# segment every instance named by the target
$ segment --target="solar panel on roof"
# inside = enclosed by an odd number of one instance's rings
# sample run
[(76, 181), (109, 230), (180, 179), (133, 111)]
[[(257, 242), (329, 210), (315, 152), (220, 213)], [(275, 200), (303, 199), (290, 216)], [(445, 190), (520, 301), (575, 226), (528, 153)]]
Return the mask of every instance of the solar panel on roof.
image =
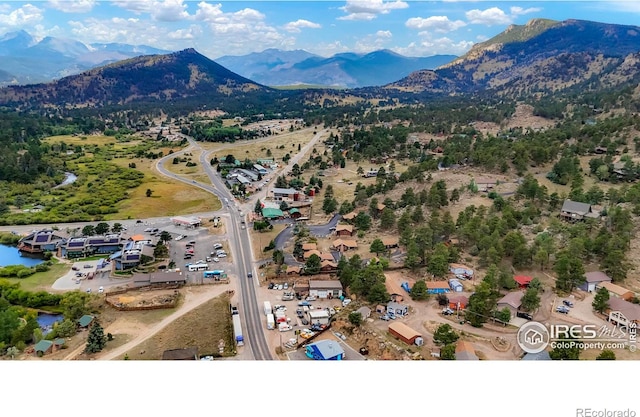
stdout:
[(84, 241), (71, 241), (70, 243), (69, 241), (68, 247), (80, 247), (84, 246)]
[(127, 257), (128, 260), (138, 260), (140, 259), (140, 255), (136, 254), (132, 254)]
[(49, 239), (49, 235), (38, 235), (35, 240), (37, 242), (47, 242)]

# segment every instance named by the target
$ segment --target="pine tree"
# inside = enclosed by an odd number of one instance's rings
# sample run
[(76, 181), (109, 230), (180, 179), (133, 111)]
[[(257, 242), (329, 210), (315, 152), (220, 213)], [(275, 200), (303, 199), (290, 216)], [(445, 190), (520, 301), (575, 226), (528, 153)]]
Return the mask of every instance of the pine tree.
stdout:
[(102, 351), (102, 350), (106, 344), (106, 338), (104, 334), (104, 330), (96, 320), (92, 326), (89, 332), (85, 349), (85, 353), (94, 353)]

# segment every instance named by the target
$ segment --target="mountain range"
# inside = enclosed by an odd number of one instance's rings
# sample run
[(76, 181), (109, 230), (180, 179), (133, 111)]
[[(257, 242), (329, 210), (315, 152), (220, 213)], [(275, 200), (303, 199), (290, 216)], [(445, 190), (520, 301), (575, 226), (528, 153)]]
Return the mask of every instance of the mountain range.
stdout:
[(301, 85), (299, 84), (344, 88), (355, 88), (371, 86), (380, 86), (397, 80), (415, 71), (425, 69), (434, 69), (455, 59), (456, 55), (436, 55), (428, 57), (406, 57), (388, 50), (380, 50), (365, 54), (341, 53), (328, 58), (318, 56), (302, 50), (286, 51), (268, 49), (262, 52), (239, 56), (223, 56), (216, 59), (218, 63), (235, 72), (262, 84), (272, 86)]
[(88, 45), (72, 39), (48, 37), (38, 41), (26, 31), (8, 32), (0, 38), (0, 86), (47, 82), (51, 80), (78, 73), (102, 65), (141, 55), (165, 54), (169, 51), (142, 45), (136, 46), (114, 43), (103, 44), (97, 43)]
[[(423, 93), (438, 95), (484, 94), (516, 99), (554, 95), (560, 97), (570, 92), (580, 94), (608, 89), (633, 88), (640, 98), (640, 27), (575, 20), (557, 21), (535, 19), (524, 25), (514, 25), (492, 39), (476, 45), (466, 54), (433, 70), (421, 69), (403, 77), (397, 73), (397, 80), (380, 87), (351, 89), (350, 94), (365, 97), (417, 96)], [(87, 106), (119, 105), (142, 101), (170, 102), (189, 100), (200, 105), (222, 108), (237, 105), (235, 109), (257, 108), (270, 102), (275, 106), (286, 106), (286, 99), (276, 104), (276, 97), (284, 98), (283, 94), (261, 82), (242, 76), (191, 49), (167, 54), (147, 55), (116, 62), (46, 84), (23, 86), (11, 86), (0, 89), (0, 105), (11, 105), (18, 108), (30, 108), (44, 105)], [(386, 51), (364, 55), (345, 54), (328, 59), (309, 56), (303, 51), (293, 51), (285, 57), (272, 50), (270, 61), (259, 54), (246, 61), (245, 72), (254, 69), (263, 73), (277, 72), (285, 69), (313, 67), (315, 62), (333, 61), (336, 68), (345, 63), (372, 63), (359, 80), (365, 80), (368, 72), (387, 73), (384, 60), (394, 55)], [(70, 55), (83, 48), (73, 44), (65, 44)], [(332, 83), (328, 73), (318, 84)], [(395, 73), (389, 69), (388, 77)], [(0, 71), (0, 78), (7, 76)], [(364, 68), (354, 64), (353, 68)]]
[(475, 45), (468, 53), (435, 70), (420, 70), (385, 87), (389, 89), (435, 92), (450, 94), (485, 92), (513, 97), (560, 93), (569, 89), (582, 92), (591, 91), (637, 82), (640, 77), (640, 27), (578, 20), (557, 21), (542, 19), (533, 19), (525, 25), (513, 25), (492, 39)]

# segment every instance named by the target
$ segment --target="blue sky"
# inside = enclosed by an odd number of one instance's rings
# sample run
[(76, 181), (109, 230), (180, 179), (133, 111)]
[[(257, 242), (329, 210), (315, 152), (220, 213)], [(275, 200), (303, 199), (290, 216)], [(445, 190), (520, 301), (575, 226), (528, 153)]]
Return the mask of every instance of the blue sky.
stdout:
[(347, 51), (363, 53), (385, 48), (409, 56), (429, 56), (437, 54), (462, 55), (475, 43), (485, 40), (501, 32), (511, 24), (521, 25), (534, 18), (595, 20), (602, 22), (635, 25), (640, 23), (640, 0), (598, 1), (510, 1), (506, 2), (441, 0), (437, 1), (368, 0), (360, 1), (224, 1), (220, 2), (176, 0), (50, 0), (46, 1), (0, 1), (0, 36), (8, 32), (23, 29), (38, 38), (49, 36), (74, 39), (87, 44), (117, 42), (175, 50), (192, 47), (207, 56), (214, 59), (223, 55), (242, 55), (270, 48), (289, 50), (302, 49), (324, 56)]

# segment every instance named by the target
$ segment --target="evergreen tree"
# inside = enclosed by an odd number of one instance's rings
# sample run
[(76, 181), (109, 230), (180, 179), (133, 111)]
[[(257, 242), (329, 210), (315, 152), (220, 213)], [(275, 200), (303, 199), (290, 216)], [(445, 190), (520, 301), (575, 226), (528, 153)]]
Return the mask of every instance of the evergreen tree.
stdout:
[(102, 350), (106, 344), (106, 338), (104, 334), (104, 330), (97, 321), (95, 321), (89, 331), (87, 342), (85, 349), (85, 353), (94, 353), (102, 351)]

